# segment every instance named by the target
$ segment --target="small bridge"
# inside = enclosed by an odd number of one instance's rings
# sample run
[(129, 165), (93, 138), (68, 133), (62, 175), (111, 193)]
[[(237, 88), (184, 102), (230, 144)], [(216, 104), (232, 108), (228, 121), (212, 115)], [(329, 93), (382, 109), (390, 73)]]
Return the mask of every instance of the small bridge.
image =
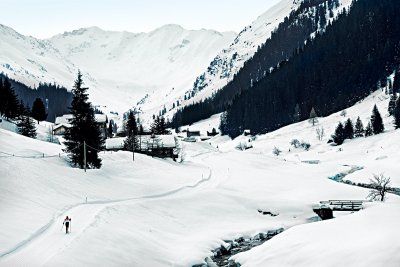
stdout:
[(333, 217), (333, 211), (358, 211), (362, 209), (363, 209), (363, 203), (369, 201), (361, 200), (329, 200), (327, 201), (320, 201), (320, 205), (313, 206), (313, 211), (323, 220), (332, 219)]

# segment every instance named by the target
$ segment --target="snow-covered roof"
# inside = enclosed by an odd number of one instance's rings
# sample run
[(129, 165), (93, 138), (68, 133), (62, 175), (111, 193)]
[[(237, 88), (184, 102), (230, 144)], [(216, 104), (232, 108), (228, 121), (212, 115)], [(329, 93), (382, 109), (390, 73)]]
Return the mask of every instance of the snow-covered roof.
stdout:
[(65, 115), (58, 117), (56, 117), (55, 124), (69, 124), (70, 120), (74, 117), (73, 116), (72, 114), (65, 114)]
[(106, 123), (107, 121), (107, 115), (103, 114), (95, 114), (95, 118), (96, 122), (101, 123)]
[(69, 128), (72, 126), (71, 124), (67, 123), (60, 123), (62, 124), (58, 124), (53, 127), (53, 131), (57, 129), (62, 127)]
[(159, 141), (162, 146), (165, 147), (175, 147), (176, 145), (175, 137), (172, 135), (157, 135), (156, 137)]
[(115, 138), (110, 138), (105, 140), (106, 149), (119, 149), (123, 148), (124, 144), (125, 137), (119, 137)]
[[(73, 118), (73, 115), (71, 114), (65, 114), (65, 115), (58, 117), (56, 117), (55, 123), (56, 125), (61, 124), (69, 124), (71, 119)], [(95, 114), (95, 119), (97, 123), (106, 123), (107, 121), (107, 115), (103, 114)]]
[[(145, 150), (152, 146), (153, 147), (174, 148), (176, 147), (176, 143), (175, 138), (173, 135), (158, 135), (154, 136), (154, 138), (150, 135), (141, 135), (143, 136), (138, 136), (138, 140), (141, 146), (141, 150)], [(119, 149), (123, 148), (125, 137), (118, 137), (116, 138), (112, 138), (106, 139), (106, 149)]]

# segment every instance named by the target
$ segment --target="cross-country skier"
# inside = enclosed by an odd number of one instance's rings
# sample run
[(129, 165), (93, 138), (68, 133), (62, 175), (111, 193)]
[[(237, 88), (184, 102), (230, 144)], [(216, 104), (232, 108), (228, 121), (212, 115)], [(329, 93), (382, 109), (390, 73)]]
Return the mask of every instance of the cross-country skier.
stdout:
[(63, 223), (64, 226), (65, 224), (66, 230), (66, 234), (70, 233), (69, 232), (69, 230), (71, 223), (71, 217), (70, 219), (67, 215)]

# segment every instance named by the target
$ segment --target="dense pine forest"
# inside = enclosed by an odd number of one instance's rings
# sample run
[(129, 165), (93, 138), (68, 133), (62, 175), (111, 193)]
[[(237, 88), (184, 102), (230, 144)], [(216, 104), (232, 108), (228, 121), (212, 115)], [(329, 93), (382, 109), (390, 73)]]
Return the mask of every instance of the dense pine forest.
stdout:
[[(13, 90), (17, 96), (18, 100), (23, 102), (22, 103), (29, 109), (33, 107), (34, 101), (38, 98), (40, 98), (46, 106), (47, 117), (46, 120), (54, 123), (56, 116), (60, 116), (69, 112), (69, 108), (72, 100), (73, 95), (66, 88), (53, 84), (41, 83), (35, 90), (24, 84), (9, 78), (7, 79), (11, 84)], [(6, 77), (0, 73), (0, 79), (5, 79)]]
[(327, 28), (325, 33), (310, 41), (299, 53), (254, 85), (253, 89), (242, 92), (241, 96), (236, 98), (228, 109), (222, 127), (229, 136), (236, 136), (242, 133), (243, 129), (251, 129), (253, 133), (264, 133), (294, 122), (308, 118), (313, 106), (318, 114), (324, 116), (352, 105), (363, 98), (377, 88), (377, 83), (385, 82), (387, 77), (400, 63), (400, 19), (397, 14), (400, 9), (400, 2), (388, 0), (365, 0), (355, 2), (349, 13), (342, 14), (337, 22)]
[(301, 3), (298, 9), (292, 11), (271, 35), (271, 36), (257, 51), (253, 58), (247, 61), (242, 68), (226, 86), (215, 94), (210, 98), (204, 101), (187, 106), (178, 111), (173, 118), (171, 126), (176, 128), (180, 126), (189, 124), (210, 117), (211, 115), (225, 111), (235, 97), (241, 92), (250, 88), (269, 73), (271, 69), (281, 62), (291, 57), (305, 42), (312, 34), (318, 31), (322, 31), (334, 16), (334, 11), (339, 5), (338, 0), (308, 0)]
[[(240, 84), (241, 80), (239, 75), (225, 88), (213, 98), (199, 104), (187, 107), (174, 117), (175, 127), (180, 124), (175, 122), (191, 123), (194, 111), (200, 112), (202, 108), (216, 112), (227, 111), (222, 121), (222, 129), (224, 133), (234, 137), (242, 133), (244, 129), (249, 129), (254, 133), (264, 133), (294, 122), (308, 118), (313, 106), (318, 115), (327, 115), (354, 104), (377, 88), (377, 82), (385, 82), (386, 78), (400, 63), (400, 40), (399, 25), (400, 20), (397, 15), (400, 5), (398, 1), (382, 0), (365, 0), (354, 2), (349, 13), (343, 12), (333, 24), (329, 24), (323, 34), (318, 34), (312, 39), (307, 41), (305, 46), (296, 50), (292, 57), (279, 63), (278, 67), (261, 79), (252, 83), (251, 90), (240, 89), (234, 90), (233, 84)], [(233, 102), (221, 101), (222, 95), (227, 95), (227, 91), (232, 92)], [(264, 57), (262, 47), (250, 62), (254, 62)]]

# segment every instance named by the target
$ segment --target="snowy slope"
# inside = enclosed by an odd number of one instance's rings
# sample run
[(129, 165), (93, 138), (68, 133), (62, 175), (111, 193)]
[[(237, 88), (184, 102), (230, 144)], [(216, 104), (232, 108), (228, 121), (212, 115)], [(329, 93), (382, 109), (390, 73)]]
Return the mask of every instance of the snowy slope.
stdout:
[[(164, 95), (151, 95), (147, 98), (145, 103), (138, 106), (142, 111), (151, 115), (155, 114), (165, 106), (168, 112), (174, 102), (179, 101), (182, 105), (186, 104), (184, 100), (184, 94), (193, 91), (199, 95), (189, 101), (191, 103), (211, 95), (215, 91), (226, 85), (243, 65), (245, 61), (252, 57), (256, 51), (259, 45), (263, 44), (271, 35), (272, 31), (283, 21), (286, 16), (299, 5), (300, 1), (296, 0), (282, 0), (260, 16), (250, 25), (246, 27), (240, 32), (229, 46), (224, 47), (211, 62), (208, 66), (197, 73), (199, 76), (192, 80), (190, 85), (183, 90), (174, 92), (168, 92), (168, 97), (166, 100)], [(196, 80), (202, 81), (197, 85), (202, 87), (201, 93), (197, 88), (192, 88)]]
[(17, 80), (33, 86), (41, 82), (54, 82), (70, 88), (73, 84), (78, 68), (84, 73), (84, 81), (90, 88), (90, 98), (98, 105), (108, 105), (110, 110), (125, 111), (135, 104), (144, 95), (148, 93), (158, 93), (190, 86), (194, 78), (203, 70), (216, 54), (220, 50), (232, 41), (236, 34), (232, 32), (225, 32), (221, 33), (211, 30), (187, 30), (177, 25), (166, 25), (148, 33), (137, 33), (105, 31), (96, 27), (86, 28), (64, 33), (45, 40), (24, 36), (5, 26), (0, 25), (0, 71)]
[(265, 244), (250, 251), (234, 257), (243, 267), (254, 266), (359, 266), (376, 266), (395, 267), (400, 265), (400, 254), (396, 252), (400, 250), (398, 223), (400, 219), (400, 203), (381, 205), (347, 216), (328, 221), (324, 221), (292, 228), (271, 240)]
[[(384, 204), (373, 203), (366, 205), (366, 209), (358, 213), (346, 215), (328, 222), (304, 224), (316, 220), (311, 206), (321, 200), (336, 199), (365, 199), (369, 190), (332, 181), (327, 177), (350, 170), (352, 165), (365, 167), (364, 179), (368, 179), (376, 172), (383, 172), (393, 178), (394, 185), (399, 186), (399, 169), (396, 164), (400, 160), (398, 140), (400, 132), (393, 129), (391, 120), (386, 113), (388, 99), (382, 92), (376, 92), (347, 111), (347, 116), (353, 119), (360, 115), (365, 123), (371, 112), (373, 105), (377, 104), (384, 118), (386, 132), (380, 135), (346, 141), (341, 150), (326, 144), (327, 138), (339, 120), (346, 120), (337, 113), (320, 119), (318, 127), (324, 126), (327, 135), (323, 141), (317, 141), (314, 128), (306, 121), (288, 126), (271, 133), (257, 137), (253, 143), (254, 149), (239, 151), (234, 147), (243, 137), (232, 140), (218, 136), (206, 142), (184, 143), (185, 161), (181, 164), (139, 156), (133, 164), (130, 153), (122, 152), (101, 154), (104, 164), (103, 169), (87, 171), (69, 168), (63, 157), (39, 158), (43, 155), (56, 155), (61, 152), (61, 146), (26, 138), (0, 128), (0, 151), (20, 155), (39, 156), (37, 159), (2, 156), (0, 163), (0, 266), (32, 265), (39, 266), (122, 266), (189, 266), (200, 263), (225, 241), (243, 236), (250, 237), (260, 232), (283, 227), (289, 230), (245, 254), (234, 257), (245, 266), (277, 266), (281, 263), (298, 263), (304, 266), (334, 266), (338, 264), (355, 267), (368, 251), (367, 261), (378, 263), (384, 257), (386, 266), (398, 266), (399, 229), (396, 225), (400, 198), (391, 194)], [(309, 151), (289, 149), (293, 137), (310, 142), (312, 147)], [(72, 216), (72, 234), (66, 235), (61, 231), (61, 221), (67, 215)], [(256, 209), (269, 210), (279, 215), (275, 217), (260, 215)], [(274, 156), (271, 151), (276, 145), (284, 152), (279, 156)], [(212, 119), (196, 126), (207, 128), (213, 124)], [(320, 164), (308, 164), (306, 160), (319, 160)], [(339, 245), (335, 246), (325, 236), (330, 236)], [(379, 170), (375, 169), (377, 162), (384, 163)], [(288, 255), (287, 250), (300, 250)], [(357, 172), (348, 175), (350, 180)], [(388, 157), (376, 160), (384, 154)], [(375, 224), (380, 230), (372, 229)]]
[[(178, 108), (198, 102), (210, 97), (214, 93), (225, 86), (243, 66), (245, 62), (254, 56), (259, 46), (265, 43), (272, 33), (289, 14), (300, 6), (302, 0), (282, 0), (275, 5), (260, 16), (251, 24), (243, 29), (229, 46), (223, 49), (210, 63), (207, 68), (194, 79), (191, 86), (182, 91), (172, 91), (164, 95), (153, 94), (148, 96), (138, 107), (145, 113), (144, 117), (148, 117), (153, 114), (158, 114), (159, 111), (165, 108), (168, 117), (172, 117)], [(327, 20), (332, 22), (343, 9), (348, 9), (353, 0), (338, 0), (339, 6), (334, 9), (334, 15), (332, 19), (327, 15)], [(184, 96), (192, 96), (186, 100)]]

